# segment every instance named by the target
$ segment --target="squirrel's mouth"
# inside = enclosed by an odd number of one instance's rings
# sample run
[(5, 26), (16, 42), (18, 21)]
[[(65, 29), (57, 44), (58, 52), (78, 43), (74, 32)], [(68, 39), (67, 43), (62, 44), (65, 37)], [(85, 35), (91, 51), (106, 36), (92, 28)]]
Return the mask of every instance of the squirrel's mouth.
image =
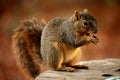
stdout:
[(91, 30), (86, 31), (84, 30), (76, 29), (77, 34), (80, 36), (84, 36), (84, 35), (88, 36), (92, 36), (95, 35), (96, 32), (95, 32)]
[(92, 32), (89, 32), (84, 35), (90, 36), (96, 34)]
[(94, 33), (89, 33), (91, 32), (87, 33), (84, 35), (90, 36), (94, 36), (96, 34)]
[(76, 32), (81, 36), (82, 36), (86, 35), (89, 36), (95, 33), (87, 32), (83, 32), (79, 30), (79, 31)]

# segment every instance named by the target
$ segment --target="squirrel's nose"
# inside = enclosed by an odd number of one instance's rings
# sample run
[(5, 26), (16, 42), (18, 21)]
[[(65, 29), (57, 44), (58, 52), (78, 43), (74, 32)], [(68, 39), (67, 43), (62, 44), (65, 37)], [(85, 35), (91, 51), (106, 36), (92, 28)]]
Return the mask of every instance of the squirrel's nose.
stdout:
[(97, 29), (95, 29), (94, 28), (93, 33), (97, 33)]
[(90, 33), (97, 33), (98, 29), (97, 31), (97, 28), (93, 27), (90, 29)]
[(91, 25), (93, 29), (92, 28), (93, 33), (97, 33), (98, 29), (97, 31), (97, 25), (98, 24), (94, 23)]

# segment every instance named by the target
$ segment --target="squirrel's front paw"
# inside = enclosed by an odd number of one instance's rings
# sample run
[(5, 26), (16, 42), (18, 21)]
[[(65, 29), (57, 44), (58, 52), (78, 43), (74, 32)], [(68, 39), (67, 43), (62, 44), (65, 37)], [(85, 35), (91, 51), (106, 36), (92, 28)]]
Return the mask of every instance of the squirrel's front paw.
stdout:
[(97, 44), (99, 42), (99, 38), (97, 36), (93, 35), (91, 39), (91, 41), (93, 44)]

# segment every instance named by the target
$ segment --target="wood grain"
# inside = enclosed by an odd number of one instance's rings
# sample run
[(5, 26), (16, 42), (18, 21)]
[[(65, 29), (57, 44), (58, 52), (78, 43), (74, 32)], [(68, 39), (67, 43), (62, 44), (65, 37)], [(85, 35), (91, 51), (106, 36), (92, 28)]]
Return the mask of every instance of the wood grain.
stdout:
[(78, 64), (89, 66), (89, 69), (87, 70), (82, 69), (78, 69), (74, 72), (65, 72), (55, 71), (51, 71), (49, 70), (45, 72), (40, 74), (35, 80), (105, 80), (107, 78), (116, 76), (120, 76), (120, 70), (119, 72), (120, 66), (120, 59), (107, 59), (103, 60), (95, 60), (87, 61), (79, 62)]

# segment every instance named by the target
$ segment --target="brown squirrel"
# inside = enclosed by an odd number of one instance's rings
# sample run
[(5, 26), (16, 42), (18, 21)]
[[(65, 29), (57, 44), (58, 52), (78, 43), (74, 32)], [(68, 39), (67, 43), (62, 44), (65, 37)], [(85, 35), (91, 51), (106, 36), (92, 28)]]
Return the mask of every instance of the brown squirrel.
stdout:
[[(87, 9), (83, 9), (85, 10), (80, 12), (79, 11), (75, 11), (74, 15), (71, 17), (67, 19), (62, 18), (58, 17), (54, 18), (51, 20), (46, 24), (41, 24), (41, 25), (35, 20), (29, 20), (24, 22), (16, 29), (15, 30), (12, 38), (13, 40), (13, 49), (17, 59), (17, 62), (19, 66), (30, 78), (35, 79), (35, 78), (38, 74), (47, 69), (61, 71), (74, 71), (76, 67), (77, 68), (88, 68), (87, 66), (77, 65), (74, 64), (77, 62), (78, 62), (81, 56), (81, 51), (80, 47), (82, 46), (90, 43), (97, 44), (99, 40), (98, 39), (94, 34), (97, 32), (97, 23), (95, 19), (92, 15), (89, 14)], [(43, 71), (42, 69), (40, 68), (43, 68), (44, 67)]]

